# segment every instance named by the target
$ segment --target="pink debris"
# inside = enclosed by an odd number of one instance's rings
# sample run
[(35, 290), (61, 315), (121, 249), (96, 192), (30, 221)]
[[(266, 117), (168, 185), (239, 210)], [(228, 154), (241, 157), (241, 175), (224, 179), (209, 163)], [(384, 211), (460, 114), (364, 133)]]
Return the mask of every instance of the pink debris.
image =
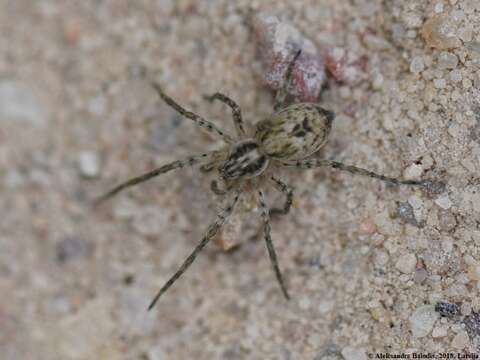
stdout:
[(292, 82), (288, 90), (289, 94), (297, 98), (301, 101), (315, 101), (317, 98), (326, 78), (324, 60), (316, 47), (311, 40), (306, 37), (291, 24), (281, 21), (275, 16), (263, 13), (260, 13), (253, 18), (253, 27), (257, 44), (257, 52), (261, 65), (260, 75), (264, 84), (277, 91), (283, 84), (285, 73), (289, 64), (298, 50), (303, 51), (297, 60), (292, 75)]
[(292, 75), (292, 82), (288, 90), (289, 94), (295, 97), (300, 101), (316, 101), (326, 79), (326, 69), (334, 81), (341, 82), (351, 85), (355, 85), (366, 79), (366, 71), (367, 59), (357, 57), (346, 49), (322, 44), (318, 47), (308, 38), (292, 25), (279, 19), (275, 16), (263, 12), (254, 17), (252, 23), (257, 45), (257, 53), (261, 67), (259, 72), (262, 80), (266, 85), (274, 90), (278, 90), (283, 84), (285, 73), (289, 64), (298, 50), (303, 51), (297, 60)]
[(366, 74), (365, 72), (367, 64), (367, 58), (355, 58), (352, 53), (349, 52), (343, 48), (337, 47), (329, 47), (325, 49), (325, 57), (326, 67), (332, 77), (336, 81), (345, 83), (349, 85), (355, 85), (366, 79)]

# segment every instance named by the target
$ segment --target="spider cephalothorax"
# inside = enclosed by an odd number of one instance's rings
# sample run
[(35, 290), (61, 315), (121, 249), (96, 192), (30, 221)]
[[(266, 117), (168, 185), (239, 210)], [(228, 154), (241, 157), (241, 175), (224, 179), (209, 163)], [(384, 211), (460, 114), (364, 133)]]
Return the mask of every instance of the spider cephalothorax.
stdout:
[(246, 139), (232, 145), (227, 158), (220, 166), (218, 170), (223, 179), (228, 180), (243, 178), (247, 179), (259, 176), (267, 167), (269, 163), (268, 157), (262, 152), (261, 145), (255, 139)]
[[(394, 185), (426, 185), (429, 181), (405, 180), (388, 177), (358, 167), (347, 165), (336, 161), (308, 157), (320, 149), (326, 142), (335, 116), (332, 111), (326, 110), (314, 103), (302, 103), (285, 106), (286, 92), (295, 62), (301, 52), (297, 52), (287, 69), (283, 86), (276, 96), (274, 105), (275, 113), (256, 125), (254, 133), (249, 135), (244, 128), (240, 107), (228, 97), (219, 92), (207, 97), (211, 101), (218, 100), (228, 105), (232, 110), (236, 133), (235, 137), (228, 134), (215, 125), (192, 112), (186, 110), (165, 94), (158, 84), (153, 85), (160, 97), (170, 106), (182, 115), (208, 131), (220, 136), (227, 145), (220, 149), (212, 152), (190, 156), (183, 160), (178, 160), (155, 169), (147, 173), (129, 180), (119, 185), (98, 199), (97, 203), (109, 198), (122, 190), (172, 170), (199, 164), (202, 172), (210, 172), (217, 169), (219, 178), (226, 184), (225, 189), (220, 189), (216, 180), (211, 181), (211, 190), (218, 195), (231, 197), (228, 205), (218, 213), (216, 218), (207, 229), (201, 241), (183, 263), (174, 275), (164, 284), (150, 304), (149, 309), (153, 307), (162, 294), (174, 283), (193, 262), (198, 254), (216, 234), (231, 214), (247, 185), (256, 190), (264, 224), (264, 237), (271, 262), (276, 276), (285, 297), (289, 298), (278, 264), (277, 258), (270, 233), (270, 215), (275, 214), (284, 215), (288, 213), (292, 205), (293, 189), (275, 176), (267, 175), (266, 169), (273, 163), (279, 166), (302, 168), (309, 168), (327, 166), (378, 179)], [(279, 209), (269, 209), (265, 199), (263, 186), (271, 184), (286, 196), (285, 206)]]

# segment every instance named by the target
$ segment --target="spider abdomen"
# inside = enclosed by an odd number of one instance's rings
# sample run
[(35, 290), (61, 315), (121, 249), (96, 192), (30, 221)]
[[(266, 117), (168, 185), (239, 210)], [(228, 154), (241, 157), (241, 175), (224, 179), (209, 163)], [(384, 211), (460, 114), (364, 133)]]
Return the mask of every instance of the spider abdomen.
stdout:
[(311, 103), (302, 103), (289, 106), (257, 124), (255, 138), (260, 145), (262, 153), (274, 159), (293, 160), (297, 160), (302, 159), (318, 151), (326, 142), (335, 114), (331, 111), (326, 110), (315, 104)]

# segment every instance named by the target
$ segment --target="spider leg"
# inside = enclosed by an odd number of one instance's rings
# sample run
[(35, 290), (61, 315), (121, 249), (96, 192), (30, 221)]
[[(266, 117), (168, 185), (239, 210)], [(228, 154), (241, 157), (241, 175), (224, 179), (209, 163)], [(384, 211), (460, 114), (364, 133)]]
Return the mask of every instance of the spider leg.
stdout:
[(285, 74), (285, 77), (281, 88), (277, 91), (274, 103), (274, 110), (277, 111), (284, 107), (286, 98), (288, 94), (288, 88), (290, 85), (293, 69), (296, 62), (301, 53), (301, 50), (298, 50), (289, 64)]
[(232, 111), (232, 114), (237, 134), (240, 138), (246, 137), (246, 130), (245, 132), (241, 111), (239, 105), (235, 103), (232, 99), (225, 95), (218, 92), (211, 95), (204, 96), (207, 101), (213, 102), (214, 100), (218, 100), (224, 103), (230, 107)]
[(211, 223), (201, 241), (195, 248), (192, 253), (188, 256), (180, 267), (175, 273), (161, 288), (151, 302), (148, 308), (148, 311), (152, 309), (163, 293), (165, 293), (174, 283), (188, 268), (192, 264), (199, 253), (217, 233), (227, 220), (232, 213), (237, 202), (241, 194), (241, 188), (237, 190), (233, 200), (228, 206), (217, 214), (215, 221)]
[(318, 167), (326, 167), (324, 166), (332, 167), (339, 170), (348, 172), (377, 179), (393, 185), (402, 185), (425, 186), (432, 181), (426, 180), (405, 180), (400, 178), (388, 177), (384, 175), (375, 173), (366, 169), (354, 166), (344, 164), (336, 161), (323, 159), (310, 159), (308, 160), (300, 160), (293, 163), (283, 163), (283, 165), (291, 167), (295, 167), (304, 169), (308, 169)]
[(277, 177), (272, 176), (271, 179), (274, 183), (275, 187), (280, 191), (286, 196), (285, 202), (283, 208), (273, 208), (269, 211), (271, 216), (280, 215), (285, 215), (289, 213), (293, 200), (293, 188), (279, 179), (275, 178)]
[(195, 122), (198, 126), (203, 128), (207, 130), (208, 132), (215, 133), (221, 136), (226, 143), (232, 143), (233, 141), (232, 137), (216, 126), (216, 125), (194, 113), (185, 109), (163, 92), (163, 91), (159, 84), (153, 82), (152, 85), (159, 95), (165, 102), (168, 105), (185, 117)]
[(264, 236), (271, 263), (277, 279), (280, 286), (284, 295), (287, 300), (290, 298), (286, 287), (283, 280), (282, 274), (279, 267), (277, 257), (271, 237), (271, 231), (270, 222), (269, 209), (265, 201), (264, 193), (261, 190), (258, 192), (259, 196), (259, 201), (262, 213), (262, 217), (264, 222)]
[(182, 160), (177, 160), (159, 167), (139, 176), (129, 179), (129, 180), (118, 185), (106, 193), (99, 197), (94, 201), (94, 207), (106, 200), (112, 197), (121, 191), (127, 188), (134, 186), (138, 184), (149, 180), (155, 177), (168, 172), (172, 170), (183, 168), (187, 166), (191, 166), (200, 162), (208, 158), (212, 153), (204, 153), (202, 154), (190, 156)]
[(224, 189), (221, 189), (219, 186), (218, 181), (214, 179), (213, 181), (212, 179), (210, 186), (211, 190), (214, 194), (219, 196), (223, 196), (227, 194), (229, 190), (228, 188)]

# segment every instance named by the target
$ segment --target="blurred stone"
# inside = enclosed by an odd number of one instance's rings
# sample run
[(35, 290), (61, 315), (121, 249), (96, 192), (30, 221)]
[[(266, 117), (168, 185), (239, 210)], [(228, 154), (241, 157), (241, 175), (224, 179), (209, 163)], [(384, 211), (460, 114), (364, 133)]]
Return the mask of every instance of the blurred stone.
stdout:
[(31, 91), (31, 90), (16, 82), (8, 80), (0, 81), (0, 123), (3, 121), (16, 121), (36, 127), (43, 127), (47, 125), (48, 117), (46, 111), (34, 96)]
[(51, 345), (60, 358), (68, 360), (93, 359), (101, 359), (106, 357), (102, 355), (109, 349), (109, 355), (117, 354), (115, 356), (106, 358), (113, 359), (120, 359), (116, 350), (114, 331), (117, 329), (111, 312), (113, 305), (111, 301), (107, 301), (102, 298), (98, 298), (87, 303), (80, 308), (78, 312), (62, 319), (60, 322), (56, 323), (53, 332), (55, 334), (51, 341)]
[(410, 71), (415, 74), (422, 72), (425, 68), (425, 65), (422, 57), (421, 56), (417, 56), (413, 58), (410, 64)]
[(442, 70), (449, 69), (454, 69), (457, 67), (458, 61), (458, 57), (454, 54), (447, 52), (443, 51), (445, 52), (441, 52), (438, 58), (438, 68)]
[(440, 14), (434, 16), (426, 21), (421, 29), (421, 33), (425, 41), (427, 46), (438, 49), (443, 50), (454, 48), (461, 46), (461, 42), (456, 34), (456, 27), (452, 19), (447, 14)]
[(352, 346), (348, 346), (344, 348), (343, 348), (341, 352), (342, 355), (345, 360), (366, 360), (367, 358), (366, 354), (364, 349), (351, 347)]
[(440, 301), (435, 306), (435, 311), (439, 313), (442, 316), (448, 317), (452, 317), (460, 315), (460, 308), (457, 304)]
[(430, 332), (439, 316), (435, 311), (435, 306), (431, 305), (425, 305), (416, 309), (409, 319), (411, 328), (412, 334), (414, 338), (419, 338), (427, 336)]
[(467, 348), (469, 343), (469, 338), (467, 332), (463, 330), (456, 334), (451, 343), (451, 346), (456, 349), (461, 350)]
[(465, 323), (465, 328), (468, 333), (472, 338), (480, 336), (480, 313), (472, 312), (471, 314), (466, 317), (463, 321), (464, 325)]
[(84, 257), (88, 257), (92, 255), (94, 251), (94, 244), (80, 237), (74, 236), (68, 236), (59, 242), (56, 246), (56, 258), (60, 263), (64, 263), (70, 260), (77, 258)]
[(317, 98), (325, 80), (324, 60), (314, 43), (292, 25), (272, 15), (265, 13), (260, 13), (255, 16), (252, 22), (255, 35), (255, 40), (257, 44), (257, 54), (259, 58), (261, 66), (261, 71), (260, 75), (264, 83), (272, 89), (277, 90), (281, 88), (284, 82), (285, 74), (288, 66), (293, 59), (298, 49), (302, 51), (300, 56), (296, 62), (292, 74), (292, 82), (287, 90), (289, 94), (296, 97), (301, 101), (315, 101)]
[(84, 151), (79, 154), (78, 161), (78, 165), (81, 175), (87, 178), (94, 178), (98, 176), (100, 171), (100, 164), (99, 159), (97, 153), (90, 151)]
[(326, 67), (333, 78), (337, 81), (345, 83), (349, 85), (355, 85), (368, 78), (365, 72), (366, 64), (366, 58), (357, 58), (353, 56), (353, 53), (344, 48), (338, 47), (328, 47), (325, 52)]
[(413, 272), (415, 268), (417, 261), (415, 254), (409, 253), (410, 254), (406, 254), (399, 257), (395, 265), (397, 269), (401, 272), (405, 274), (409, 274)]
[(449, 210), (452, 205), (452, 203), (448, 195), (444, 195), (439, 197), (433, 201), (441, 208), (445, 210)]
[(398, 202), (397, 205), (397, 211), (398, 217), (400, 217), (405, 222), (417, 227), (420, 227), (421, 224), (419, 223), (415, 217), (414, 211), (412, 206), (410, 203), (406, 202)]
[(448, 328), (445, 326), (436, 326), (432, 331), (432, 337), (435, 338), (439, 338), (446, 337), (448, 334)]

